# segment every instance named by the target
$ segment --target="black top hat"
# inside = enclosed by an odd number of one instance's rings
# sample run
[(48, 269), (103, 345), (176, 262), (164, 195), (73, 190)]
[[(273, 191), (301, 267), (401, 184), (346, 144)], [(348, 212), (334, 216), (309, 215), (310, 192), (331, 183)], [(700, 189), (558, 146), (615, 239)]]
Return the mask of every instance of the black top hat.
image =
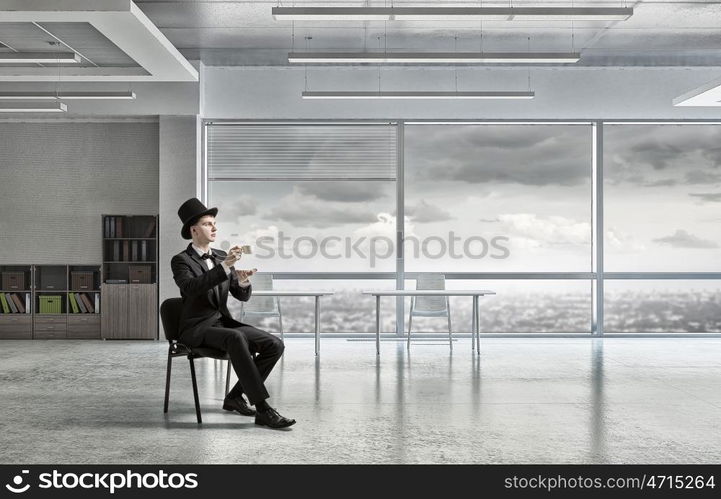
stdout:
[(181, 236), (185, 239), (191, 239), (190, 230), (190, 226), (194, 225), (200, 217), (207, 215), (211, 215), (215, 217), (219, 209), (215, 208), (208, 209), (201, 201), (196, 198), (191, 198), (182, 204), (178, 210), (178, 214), (183, 224), (181, 231)]

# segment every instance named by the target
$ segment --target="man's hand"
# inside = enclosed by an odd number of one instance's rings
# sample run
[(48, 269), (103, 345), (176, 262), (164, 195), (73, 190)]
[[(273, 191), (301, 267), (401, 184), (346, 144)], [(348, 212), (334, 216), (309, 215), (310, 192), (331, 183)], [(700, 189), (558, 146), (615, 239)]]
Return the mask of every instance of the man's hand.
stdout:
[(241, 257), (242, 253), (242, 247), (236, 245), (229, 249), (228, 253), (224, 261), (224, 262), (228, 267), (232, 267)]
[(246, 270), (236, 270), (236, 274), (240, 283), (244, 283), (245, 282), (249, 280), (247, 279), (258, 271), (255, 267), (254, 269)]

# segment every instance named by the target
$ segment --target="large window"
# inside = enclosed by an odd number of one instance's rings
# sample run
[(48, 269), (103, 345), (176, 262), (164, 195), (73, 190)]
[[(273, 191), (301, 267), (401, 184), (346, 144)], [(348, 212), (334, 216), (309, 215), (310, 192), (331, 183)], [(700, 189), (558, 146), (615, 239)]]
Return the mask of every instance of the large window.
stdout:
[[(721, 137), (721, 126), (713, 124), (560, 124), (418, 123), (376, 123), (205, 123), (207, 204), (219, 207), (220, 248), (241, 244), (252, 244), (255, 254), (243, 257), (242, 265), (275, 275), (277, 289), (330, 289), (336, 295), (322, 300), (322, 332), (371, 334), (375, 328), (374, 299), (361, 293), (365, 289), (414, 288), (413, 275), (429, 272), (446, 274), (446, 288), (492, 288), (498, 295), (481, 299), (480, 327), (483, 333), (685, 333), (721, 333)], [(284, 324), (287, 332), (312, 331), (312, 298), (283, 299)], [(382, 298), (382, 331), (406, 331), (409, 299)], [(454, 332), (470, 331), (471, 299), (451, 297)], [(414, 331), (444, 334), (448, 323), (443, 318), (414, 318)], [(603, 274), (594, 272), (592, 256), (600, 250), (604, 256)], [(602, 133), (603, 153), (596, 155), (594, 133)], [(594, 230), (603, 226), (604, 241), (593, 240)], [(272, 317), (260, 323), (272, 331), (275, 321)], [(403, 253), (397, 248), (399, 230), (403, 232)], [(230, 302), (231, 311), (240, 314), (240, 302)], [(603, 160), (594, 171), (593, 157)]]
[(587, 125), (405, 125), (405, 203), (406, 271), (487, 272), (591, 271), (591, 126)]
[[(706, 124), (673, 124), (633, 125), (604, 125), (604, 179), (605, 269), (607, 273), (619, 273), (627, 279), (605, 280), (605, 330), (610, 333), (721, 333), (720, 281), (706, 279), (707, 273), (721, 272), (721, 126)], [(666, 274), (666, 279), (643, 279), (660, 272)], [(700, 274), (698, 280), (689, 280), (689, 273)]]
[(660, 271), (667, 272), (721, 272), (721, 125), (669, 124), (665, 125), (604, 125), (605, 271), (621, 272)]

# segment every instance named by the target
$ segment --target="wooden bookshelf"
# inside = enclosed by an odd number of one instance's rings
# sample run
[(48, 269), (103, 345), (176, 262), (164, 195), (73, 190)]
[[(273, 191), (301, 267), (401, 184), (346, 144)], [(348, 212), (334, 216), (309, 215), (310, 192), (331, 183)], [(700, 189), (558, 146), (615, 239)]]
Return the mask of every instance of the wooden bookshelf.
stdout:
[[(32, 283), (33, 265), (0, 265), (0, 295), (0, 339), (32, 339), (32, 314), (33, 310)], [(22, 311), (17, 307), (16, 299), (23, 305)]]
[[(100, 302), (100, 292), (101, 266), (84, 264), (43, 264), (41, 265), (0, 265), (0, 273), (6, 275), (15, 273), (12, 280), (8, 278), (4, 279), (3, 284), (16, 283), (19, 271), (23, 274), (21, 280), (25, 289), (2, 290), (3, 294), (10, 292), (14, 292), (25, 300), (25, 312), (6, 313), (0, 302), (0, 339), (100, 339)], [(77, 299), (82, 300), (83, 306), (78, 308)], [(77, 279), (79, 273), (81, 280)]]
[(103, 339), (157, 339), (158, 331), (158, 300), (157, 277), (158, 249), (158, 215), (101, 215), (103, 256), (101, 292), (103, 312), (101, 329)]

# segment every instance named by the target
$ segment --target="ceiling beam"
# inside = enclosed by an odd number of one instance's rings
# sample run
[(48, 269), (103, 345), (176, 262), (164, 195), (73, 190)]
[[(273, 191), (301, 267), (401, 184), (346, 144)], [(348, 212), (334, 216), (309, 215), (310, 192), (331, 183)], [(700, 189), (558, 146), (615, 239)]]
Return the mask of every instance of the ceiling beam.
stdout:
[[(147, 73), (141, 78), (135, 74), (133, 81), (198, 81), (198, 72), (182, 55), (142, 11), (130, 0), (5, 0), (0, 5), (0, 18), (1, 22), (76, 23), (89, 23), (144, 69)], [(0, 81), (47, 81), (53, 71), (58, 80), (57, 70), (53, 69), (40, 78), (28, 68), (15, 67), (11, 74), (0, 73)], [(91, 75), (84, 75), (86, 79), (77, 79), (79, 73), (69, 72), (76, 77), (70, 81), (132, 81), (117, 79), (124, 74), (121, 68), (106, 68), (109, 72), (96, 74), (94, 79), (88, 79)], [(64, 81), (69, 77), (61, 72), (60, 79)]]

